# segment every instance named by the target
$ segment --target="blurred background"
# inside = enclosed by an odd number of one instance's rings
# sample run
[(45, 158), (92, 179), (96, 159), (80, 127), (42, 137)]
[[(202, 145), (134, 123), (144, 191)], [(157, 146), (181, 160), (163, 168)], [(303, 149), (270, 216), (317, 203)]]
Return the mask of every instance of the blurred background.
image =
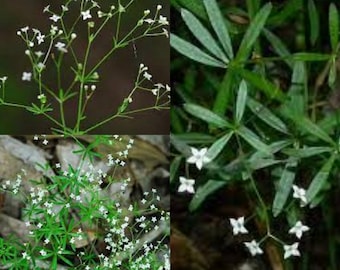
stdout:
[[(99, 69), (100, 80), (97, 85), (97, 89), (87, 108), (87, 119), (83, 122), (85, 127), (97, 123), (118, 110), (117, 108), (133, 87), (134, 82), (138, 72), (139, 64), (143, 63), (148, 66), (154, 82), (168, 83), (170, 78), (169, 65), (170, 61), (169, 42), (164, 36), (150, 37), (135, 42), (135, 48), (131, 45), (121, 49), (115, 54)], [(25, 1), (13, 0), (2, 0), (0, 12), (0, 77), (8, 76), (6, 83), (6, 101), (15, 103), (30, 104), (37, 99), (37, 85), (33, 82), (22, 82), (21, 77), (23, 72), (33, 70), (25, 53), (26, 45), (15, 32), (26, 25), (40, 30), (45, 33), (49, 30), (51, 22), (48, 18), (52, 15), (42, 12), (44, 7), (50, 3), (44, 0)], [(94, 133), (142, 134), (169, 134), (169, 110), (157, 111), (152, 110), (134, 115), (134, 119), (123, 119), (115, 120), (104, 126), (94, 131)], [(40, 116), (35, 116), (23, 109), (16, 109), (0, 106), (0, 134), (33, 134), (50, 133), (51, 122)], [(144, 0), (142, 1), (135, 1), (128, 13), (124, 14), (122, 26), (122, 32), (127, 33), (142, 15), (145, 9), (150, 9), (153, 14), (158, 4), (164, 6), (160, 13), (169, 18), (169, 0)], [(115, 20), (112, 20), (94, 43), (94, 48), (90, 57), (90, 63), (96, 63), (109, 50), (112, 43), (112, 35), (115, 28)], [(78, 54), (83, 55), (87, 43), (86, 26), (82, 21), (76, 31), (79, 37), (73, 42)], [(135, 96), (131, 109), (153, 106), (154, 96), (145, 93)], [(69, 125), (75, 122), (74, 116), (76, 112), (76, 104), (75, 100), (66, 103), (66, 116)], [(64, 66), (63, 80), (67, 82), (73, 77), (66, 55)], [(47, 70), (45, 79), (52, 80), (49, 85), (53, 85), (56, 74), (55, 70)], [(51, 3), (51, 10), (60, 13), (60, 5), (66, 2), (58, 0)], [(73, 3), (74, 11), (70, 10), (68, 16), (72, 24), (72, 15), (79, 11), (78, 3)], [(99, 5), (108, 7), (112, 4), (117, 4), (117, 1), (99, 0)], [(52, 67), (54, 63), (48, 62)], [(58, 115), (57, 109), (54, 115)], [(65, 88), (70, 84), (66, 83)]]

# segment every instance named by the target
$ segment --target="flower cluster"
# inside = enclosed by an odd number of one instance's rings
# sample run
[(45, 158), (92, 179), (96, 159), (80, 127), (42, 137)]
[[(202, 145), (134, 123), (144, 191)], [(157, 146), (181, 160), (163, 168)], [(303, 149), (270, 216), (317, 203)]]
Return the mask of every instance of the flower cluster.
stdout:
[[(143, 197), (140, 201), (134, 201), (127, 205), (122, 200), (124, 193), (131, 184), (130, 178), (121, 180), (122, 185), (119, 193), (110, 194), (111, 185), (113, 176), (108, 175), (108, 170), (124, 166), (130, 150), (134, 143), (133, 139), (126, 140), (119, 135), (98, 137), (98, 142), (105, 142), (110, 145), (118, 142), (124, 146), (118, 152), (107, 155), (107, 160), (103, 160), (103, 164), (108, 166), (104, 168), (92, 163), (87, 155), (91, 151), (89, 147), (84, 149), (79, 166), (74, 168), (71, 164), (56, 163), (51, 166), (41, 166), (48, 170), (54, 169), (55, 175), (51, 176), (48, 181), (35, 181), (28, 194), (22, 191), (27, 200), (24, 212), (24, 219), (30, 241), (24, 243), (17, 253), (19, 257), (15, 257), (7, 262), (10, 265), (20, 262), (19, 266), (23, 269), (27, 269), (43, 260), (49, 261), (53, 258), (51, 266), (58, 260), (71, 267), (79, 267), (83, 269), (170, 269), (169, 258), (169, 248), (165, 243), (166, 232), (169, 228), (170, 214), (156, 206), (161, 199), (156, 189), (152, 188), (149, 192), (144, 192)], [(18, 176), (12, 191), (9, 187), (10, 183), (6, 181), (2, 186), (3, 190), (18, 194), (22, 179)], [(49, 143), (46, 135), (34, 135), (34, 141)], [(77, 257), (78, 263), (70, 261), (70, 257)], [(100, 249), (96, 246), (95, 241), (102, 241)]]
[[(167, 28), (169, 23), (166, 17), (161, 14), (162, 6), (157, 4), (156, 11), (144, 10), (136, 22), (135, 26), (123, 36), (121, 32), (121, 26), (123, 18), (135, 1), (133, 0), (125, 4), (119, 2), (118, 6), (113, 5), (107, 10), (95, 1), (68, 1), (60, 7), (60, 11), (52, 11), (49, 5), (44, 8), (43, 12), (49, 16), (50, 25), (49, 30), (45, 33), (38, 29), (25, 26), (18, 30), (17, 34), (25, 43), (27, 47), (25, 53), (29, 59), (32, 69), (22, 71), (21, 80), (25, 82), (34, 81), (37, 85), (37, 103), (30, 105), (17, 104), (5, 101), (5, 89), (4, 85), (7, 77), (0, 78), (2, 83), (2, 90), (1, 105), (12, 106), (24, 108), (35, 114), (43, 115), (53, 122), (60, 128), (65, 131), (68, 127), (64, 114), (63, 103), (78, 95), (78, 105), (76, 126), (74, 130), (78, 133), (85, 113), (89, 101), (97, 88), (96, 84), (99, 80), (98, 69), (118, 50), (131, 44), (135, 45), (135, 41), (148, 37), (163, 36), (169, 37)], [(146, 110), (169, 109), (170, 87), (161, 83), (153, 83), (151, 74), (147, 71), (147, 67), (141, 64), (135, 86), (123, 101), (115, 114), (96, 124), (86, 132), (96, 128), (118, 117), (129, 118), (131, 114)], [(113, 42), (112, 47), (98, 62), (90, 65), (88, 61), (96, 39), (105, 27), (113, 18), (117, 18), (116, 27), (112, 38)], [(133, 93), (138, 90), (149, 91), (155, 97), (155, 101), (150, 107), (127, 111), (128, 105), (133, 102)], [(77, 52), (77, 47), (73, 44), (78, 37), (76, 30), (78, 24), (84, 24), (88, 28), (87, 45), (85, 55)], [(61, 78), (63, 58), (69, 54), (74, 63), (70, 67), (74, 73), (74, 80), (66, 86)], [(51, 62), (58, 79), (56, 87), (51, 80), (45, 81), (45, 71), (49, 66)], [(60, 104), (60, 120), (47, 114), (54, 109), (50, 102), (51, 98), (57, 100)], [(78, 16), (71, 28), (65, 17), (71, 11)], [(146, 87), (143, 81), (152, 83), (151, 87)]]

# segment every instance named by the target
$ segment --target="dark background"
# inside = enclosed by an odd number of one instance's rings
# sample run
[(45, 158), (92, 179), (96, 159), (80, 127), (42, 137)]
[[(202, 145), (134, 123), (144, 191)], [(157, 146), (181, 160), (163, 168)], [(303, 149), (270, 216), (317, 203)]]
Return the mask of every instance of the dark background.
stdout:
[[(169, 48), (169, 40), (162, 36), (143, 39), (136, 42), (137, 54), (136, 58), (133, 47), (129, 46), (120, 50), (107, 62), (99, 69), (100, 81), (97, 85), (97, 90), (87, 109), (87, 118), (84, 122), (85, 126), (96, 123), (117, 110), (117, 108), (132, 88), (138, 71), (139, 64), (143, 63), (148, 66), (154, 82), (169, 83), (169, 68), (170, 57)], [(6, 83), (6, 101), (27, 104), (36, 101), (37, 91), (35, 82), (21, 82), (22, 72), (32, 70), (28, 59), (24, 52), (26, 48), (24, 42), (16, 34), (17, 30), (27, 25), (39, 29), (44, 33), (48, 31), (52, 21), (49, 20), (50, 14), (43, 14), (42, 10), (48, 3), (42, 0), (27, 1), (11, 0), (2, 0), (0, 11), (0, 77), (5, 76), (9, 77)], [(164, 111), (152, 111), (136, 114), (132, 120), (128, 119), (115, 120), (104, 126), (94, 131), (94, 133), (147, 134), (169, 134), (169, 111)], [(0, 133), (17, 134), (30, 134), (49, 133), (52, 126), (50, 121), (41, 116), (35, 116), (25, 110), (6, 107), (0, 107)], [(144, 0), (135, 2), (123, 20), (123, 32), (130, 30), (129, 26), (134, 25), (145, 9), (149, 9), (154, 12), (158, 3), (163, 6), (161, 13), (169, 18), (169, 0)], [(110, 48), (115, 21), (113, 19), (94, 43), (94, 49), (90, 57), (90, 63), (99, 60)], [(154, 97), (146, 93), (135, 96), (131, 109), (145, 107), (152, 105), (154, 101)], [(87, 43), (87, 35), (79, 30), (74, 44), (79, 55), (83, 54)], [(66, 119), (69, 120), (68, 125), (74, 124), (76, 109), (76, 101), (66, 103)], [(67, 62), (67, 55), (64, 70), (65, 79), (72, 78), (73, 74)], [(60, 5), (65, 1), (55, 1), (51, 7), (56, 13), (60, 13)], [(78, 3), (73, 3), (70, 9), (68, 16), (72, 17), (72, 13), (79, 12)], [(47, 78), (53, 80), (55, 76), (55, 70), (46, 70)], [(101, 6), (109, 6), (113, 2), (107, 1), (98, 1)], [(86, 32), (86, 27), (82, 21), (80, 25)], [(53, 62), (48, 62), (46, 67), (53, 66)], [(93, 10), (92, 17), (97, 17)], [(55, 113), (58, 115), (58, 109)]]

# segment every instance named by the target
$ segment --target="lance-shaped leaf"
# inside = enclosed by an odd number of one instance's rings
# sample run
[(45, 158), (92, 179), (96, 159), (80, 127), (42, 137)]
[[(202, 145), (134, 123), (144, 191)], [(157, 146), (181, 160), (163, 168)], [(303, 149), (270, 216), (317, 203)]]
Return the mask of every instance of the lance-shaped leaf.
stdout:
[(315, 45), (317, 38), (318, 40), (320, 28), (319, 23), (319, 15), (316, 8), (314, 1), (315, 0), (309, 0), (308, 3), (308, 10), (310, 26), (310, 40), (312, 45)]
[(295, 174), (296, 174), (295, 170), (297, 163), (295, 159), (294, 158), (290, 158), (290, 159), (287, 163), (283, 171), (277, 187), (277, 189), (273, 203), (272, 209), (274, 217), (278, 216), (281, 212), (289, 196), (295, 178)]
[(195, 46), (188, 42), (182, 39), (174, 34), (171, 34), (170, 39), (170, 45), (176, 50), (180, 53), (189, 58), (200, 63), (214, 67), (225, 68), (227, 67), (227, 65), (210, 56)]
[(181, 13), (182, 17), (187, 26), (198, 41), (209, 51), (219, 59), (225, 63), (227, 64), (229, 62), (227, 57), (226, 56), (219, 47), (209, 32), (193, 14), (187, 10), (183, 9), (182, 8)]
[(198, 105), (192, 104), (184, 104), (184, 108), (187, 112), (196, 117), (210, 124), (220, 128), (224, 128), (226, 127), (231, 128), (232, 126), (230, 123), (220, 116), (205, 108)]
[(245, 34), (241, 42), (239, 50), (237, 54), (236, 59), (238, 61), (245, 61), (250, 53), (253, 45), (257, 39), (263, 28), (272, 8), (272, 4), (271, 3), (267, 3), (266, 5), (261, 8), (261, 9), (256, 15), (254, 19), (250, 24), (250, 25)]
[(306, 197), (308, 202), (311, 202), (318, 193), (326, 186), (329, 175), (333, 165), (335, 159), (335, 155), (332, 155), (322, 167), (318, 173), (316, 174), (308, 188), (306, 192)]
[(331, 3), (329, 9), (329, 30), (330, 40), (333, 53), (334, 52), (336, 52), (337, 45), (339, 40), (339, 22), (338, 11), (334, 3)]
[(232, 45), (228, 30), (220, 10), (218, 7), (216, 0), (203, 0), (204, 5), (206, 9), (210, 22), (215, 32), (219, 39), (219, 40), (230, 59), (234, 58)]
[(245, 126), (241, 126), (237, 131), (238, 134), (246, 141), (256, 149), (262, 152), (266, 153), (270, 153), (270, 149), (269, 149), (268, 145), (267, 145), (261, 141), (259, 137), (252, 131), (246, 127)]
[(242, 80), (239, 87), (237, 95), (236, 110), (236, 115), (235, 119), (237, 123), (241, 123), (240, 122), (242, 119), (244, 112), (247, 99), (247, 93), (248, 93), (246, 81)]
[(226, 145), (232, 136), (233, 134), (233, 132), (231, 131), (213, 143), (208, 150), (206, 154), (206, 155), (211, 161), (217, 157)]

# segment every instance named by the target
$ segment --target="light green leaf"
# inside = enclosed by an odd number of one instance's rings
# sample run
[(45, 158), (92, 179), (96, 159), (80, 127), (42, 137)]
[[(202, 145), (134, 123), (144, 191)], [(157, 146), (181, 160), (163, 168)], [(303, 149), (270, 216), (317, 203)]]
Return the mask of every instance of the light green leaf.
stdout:
[(310, 26), (310, 40), (312, 45), (315, 45), (317, 38), (318, 40), (320, 30), (319, 21), (319, 15), (316, 8), (314, 1), (315, 0), (309, 0), (308, 3), (308, 10)]
[(208, 31), (192, 13), (187, 10), (183, 9), (182, 8), (181, 13), (182, 17), (187, 26), (199, 42), (209, 51), (219, 59), (223, 62), (227, 64), (229, 61), (225, 54), (224, 54)]
[(239, 123), (242, 119), (244, 112), (247, 99), (247, 94), (248, 90), (247, 89), (247, 85), (245, 81), (243, 80), (242, 80), (239, 86), (238, 93), (237, 93), (236, 112), (236, 122)]
[(191, 132), (187, 133), (177, 133), (176, 136), (178, 139), (190, 145), (195, 144), (209, 144), (214, 142), (216, 138), (214, 136), (203, 133), (200, 133)]
[(199, 187), (196, 191), (194, 196), (191, 201), (189, 205), (189, 209), (190, 211), (194, 211), (205, 201), (208, 196), (217, 190), (221, 188), (227, 184), (227, 182), (226, 181), (208, 180), (205, 184)]
[(189, 58), (200, 63), (214, 67), (225, 68), (227, 67), (227, 65), (210, 56), (195, 46), (188, 42), (182, 39), (174, 34), (171, 34), (170, 39), (170, 45), (176, 50), (180, 53)]
[(268, 146), (260, 140), (260, 139), (254, 132), (250, 130), (246, 127), (245, 126), (241, 126), (237, 131), (238, 134), (251, 145), (256, 149), (265, 153), (270, 153), (270, 150)]
[(324, 188), (327, 183), (327, 180), (333, 165), (335, 159), (335, 155), (332, 155), (328, 160), (322, 167), (315, 177), (313, 179), (306, 192), (306, 197), (308, 202), (311, 202), (318, 193)]
[(225, 147), (232, 136), (233, 134), (233, 132), (231, 131), (213, 143), (209, 148), (206, 154), (206, 155), (211, 161), (215, 159)]
[(302, 62), (310, 61), (314, 62), (315, 61), (327, 61), (330, 59), (331, 55), (327, 54), (316, 53), (312, 53), (300, 52), (302, 53), (298, 53), (292, 54), (292, 56), (293, 60), (298, 61), (304, 61)]
[(219, 40), (230, 59), (233, 59), (234, 57), (232, 45), (229, 33), (227, 28), (223, 17), (220, 10), (217, 5), (216, 0), (203, 0), (210, 22), (215, 32), (219, 39)]
[(339, 22), (338, 11), (334, 3), (331, 3), (329, 9), (329, 31), (331, 47), (333, 52), (336, 52), (338, 42), (339, 34)]
[(278, 216), (281, 212), (289, 196), (295, 177), (296, 172), (292, 170), (295, 170), (297, 164), (296, 160), (291, 158), (287, 163), (283, 171), (277, 187), (277, 189), (273, 203), (272, 209), (274, 217)]
[(230, 128), (233, 126), (223, 118), (209, 110), (201, 106), (193, 104), (184, 104), (184, 109), (189, 113), (195, 117), (196, 117), (210, 124), (220, 128)]
[(289, 133), (287, 127), (284, 122), (275, 115), (268, 109), (265, 107), (260, 103), (251, 98), (249, 98), (247, 104), (248, 106), (254, 114), (267, 124), (273, 128), (281, 132), (286, 134)]
[(328, 77), (328, 86), (332, 89), (336, 88), (335, 87), (335, 84), (337, 76), (337, 62), (335, 57), (332, 57), (330, 64), (329, 72)]
[(239, 62), (245, 61), (250, 53), (253, 45), (262, 31), (266, 21), (270, 13), (272, 8), (272, 4), (271, 3), (267, 3), (267, 4), (263, 6), (259, 12), (256, 15), (253, 21), (251, 21), (250, 25), (247, 30), (242, 40), (236, 57), (236, 61)]
[(330, 152), (334, 149), (330, 147), (303, 147), (305, 148), (297, 149), (284, 149), (283, 152), (284, 153), (287, 155), (292, 156), (298, 158), (305, 158), (317, 155), (319, 155), (326, 152)]

